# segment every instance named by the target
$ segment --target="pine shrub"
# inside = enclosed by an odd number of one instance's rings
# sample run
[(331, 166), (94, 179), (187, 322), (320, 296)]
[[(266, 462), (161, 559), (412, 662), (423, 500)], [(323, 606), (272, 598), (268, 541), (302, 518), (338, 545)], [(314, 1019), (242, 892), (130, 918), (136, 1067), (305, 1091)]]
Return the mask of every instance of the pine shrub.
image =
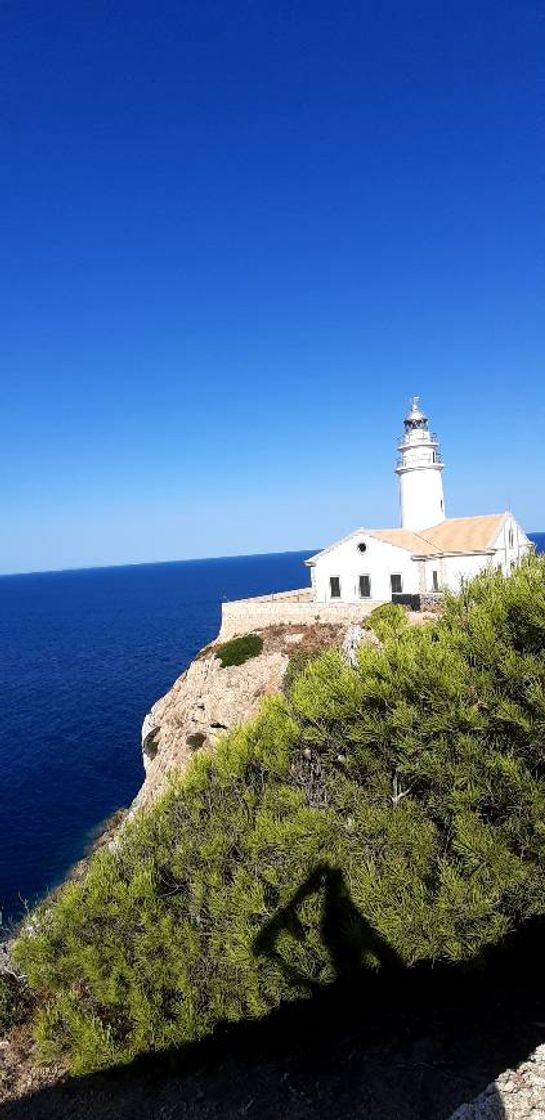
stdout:
[(67, 883), (54, 902), (44, 902), (13, 951), (40, 1003), (35, 1030), (44, 1058), (63, 1058), (78, 1072), (129, 1061), (138, 1053), (178, 1046), (207, 1034), (220, 1022), (262, 1016), (285, 1000), (300, 997), (359, 967), (410, 966), (422, 961), (469, 961), (545, 906), (545, 560), (531, 557), (507, 579), (499, 573), (485, 573), (447, 601), (442, 617), (426, 626), (410, 626), (397, 614), (379, 619), (381, 648), (362, 643), (354, 669), (333, 649), (304, 665), (285, 696), (266, 699), (256, 721), (222, 739), (213, 755), (197, 754), (183, 779), (176, 782), (161, 802), (127, 826), (116, 849), (98, 852), (84, 881)]
[(407, 617), (407, 608), (399, 604), (391, 602), (381, 604), (377, 607), (373, 609), (363, 622), (364, 628), (371, 629), (380, 637), (383, 631), (390, 634), (392, 631), (399, 632), (405, 629), (408, 624)]
[(319, 655), (319, 651), (304, 648), (302, 649), (297, 649), (290, 655), (287, 667), (282, 682), (282, 689), (288, 695), (290, 695), (294, 682), (304, 669), (309, 662), (316, 659)]

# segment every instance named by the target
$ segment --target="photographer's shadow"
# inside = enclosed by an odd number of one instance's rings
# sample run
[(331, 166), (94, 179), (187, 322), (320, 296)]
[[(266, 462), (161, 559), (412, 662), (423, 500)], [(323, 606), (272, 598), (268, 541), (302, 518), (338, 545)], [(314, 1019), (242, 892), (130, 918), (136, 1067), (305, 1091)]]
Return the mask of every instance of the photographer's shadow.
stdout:
[(404, 966), (398, 955), (362, 915), (352, 900), (343, 872), (326, 864), (321, 864), (264, 926), (254, 941), (253, 949), (256, 956), (266, 955), (280, 966), (285, 975), (296, 988), (305, 988), (315, 996), (324, 989), (324, 983), (305, 973), (284, 956), (278, 946), (279, 939), (287, 933), (298, 943), (304, 942), (308, 932), (300, 916), (301, 907), (314, 893), (322, 892), (322, 910), (320, 924), (321, 939), (329, 954), (336, 981), (343, 983), (358, 977), (365, 968), (376, 972), (377, 968), (401, 971)]

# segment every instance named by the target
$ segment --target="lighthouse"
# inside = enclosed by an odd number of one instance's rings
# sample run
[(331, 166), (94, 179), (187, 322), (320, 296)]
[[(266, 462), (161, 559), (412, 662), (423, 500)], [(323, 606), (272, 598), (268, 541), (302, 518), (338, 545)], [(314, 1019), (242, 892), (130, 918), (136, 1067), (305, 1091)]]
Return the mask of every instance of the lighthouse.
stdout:
[(443, 465), (437, 436), (429, 430), (428, 418), (421, 408), (419, 397), (413, 397), (410, 409), (404, 420), (404, 432), (398, 444), (399, 455), (396, 470), (399, 479), (401, 524), (402, 529), (418, 531), (437, 525), (445, 520), (444, 498), (442, 477)]
[[(534, 547), (510, 510), (501, 513), (452, 518), (445, 517), (442, 475), (443, 464), (436, 435), (429, 430), (428, 418), (421, 407), (419, 397), (414, 397), (404, 421), (404, 430), (398, 444), (399, 455), (396, 470), (399, 480), (401, 527), (376, 529), (361, 526), (304, 562), (311, 570), (309, 617), (340, 620), (348, 616), (336, 613), (352, 604), (356, 613), (348, 617), (358, 621), (378, 603), (390, 601), (424, 609), (447, 589), (456, 591), (481, 571), (497, 569), (508, 575)], [(248, 629), (248, 615), (244, 615), (244, 624)]]

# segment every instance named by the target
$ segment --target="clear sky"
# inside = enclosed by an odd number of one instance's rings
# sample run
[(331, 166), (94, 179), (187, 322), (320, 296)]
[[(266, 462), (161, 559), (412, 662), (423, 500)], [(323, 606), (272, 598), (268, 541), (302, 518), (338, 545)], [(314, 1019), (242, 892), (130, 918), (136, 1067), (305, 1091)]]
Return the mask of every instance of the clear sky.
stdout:
[(545, 529), (544, 96), (545, 23), (541, 6), (528, 0), (92, 0), (4, 0), (0, 9), (2, 47), (0, 156), (2, 437), (1, 442), (0, 571), (14, 571), (318, 547), (360, 525), (398, 524), (394, 447), (410, 393), (420, 393), (443, 443), (447, 513), (453, 516), (513, 508), (528, 530)]

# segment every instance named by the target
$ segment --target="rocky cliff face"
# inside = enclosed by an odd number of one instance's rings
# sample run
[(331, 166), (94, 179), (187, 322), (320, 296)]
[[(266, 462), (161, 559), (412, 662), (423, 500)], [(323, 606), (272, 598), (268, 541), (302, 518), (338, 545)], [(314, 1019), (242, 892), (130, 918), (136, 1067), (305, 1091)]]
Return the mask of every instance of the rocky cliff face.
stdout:
[(244, 722), (255, 713), (263, 696), (279, 691), (289, 658), (281, 652), (263, 653), (242, 665), (223, 668), (217, 656), (213, 652), (192, 662), (166, 695), (157, 701), (145, 718), (142, 729), (142, 748), (146, 778), (131, 808), (135, 810), (147, 805), (165, 790), (171, 770), (183, 771), (196, 750), (211, 749), (221, 734)]
[(217, 655), (218, 644), (214, 643), (201, 652), (163, 697), (156, 702), (145, 718), (142, 729), (142, 750), (146, 774), (144, 782), (131, 808), (131, 813), (148, 805), (166, 790), (170, 773), (183, 772), (196, 751), (212, 749), (222, 734), (244, 723), (256, 713), (263, 696), (280, 692), (290, 656), (297, 650), (317, 651), (331, 645), (341, 645), (347, 627), (323, 625), (299, 630), (292, 626), (271, 626), (260, 632), (264, 644), (262, 653), (239, 666), (223, 667)]

